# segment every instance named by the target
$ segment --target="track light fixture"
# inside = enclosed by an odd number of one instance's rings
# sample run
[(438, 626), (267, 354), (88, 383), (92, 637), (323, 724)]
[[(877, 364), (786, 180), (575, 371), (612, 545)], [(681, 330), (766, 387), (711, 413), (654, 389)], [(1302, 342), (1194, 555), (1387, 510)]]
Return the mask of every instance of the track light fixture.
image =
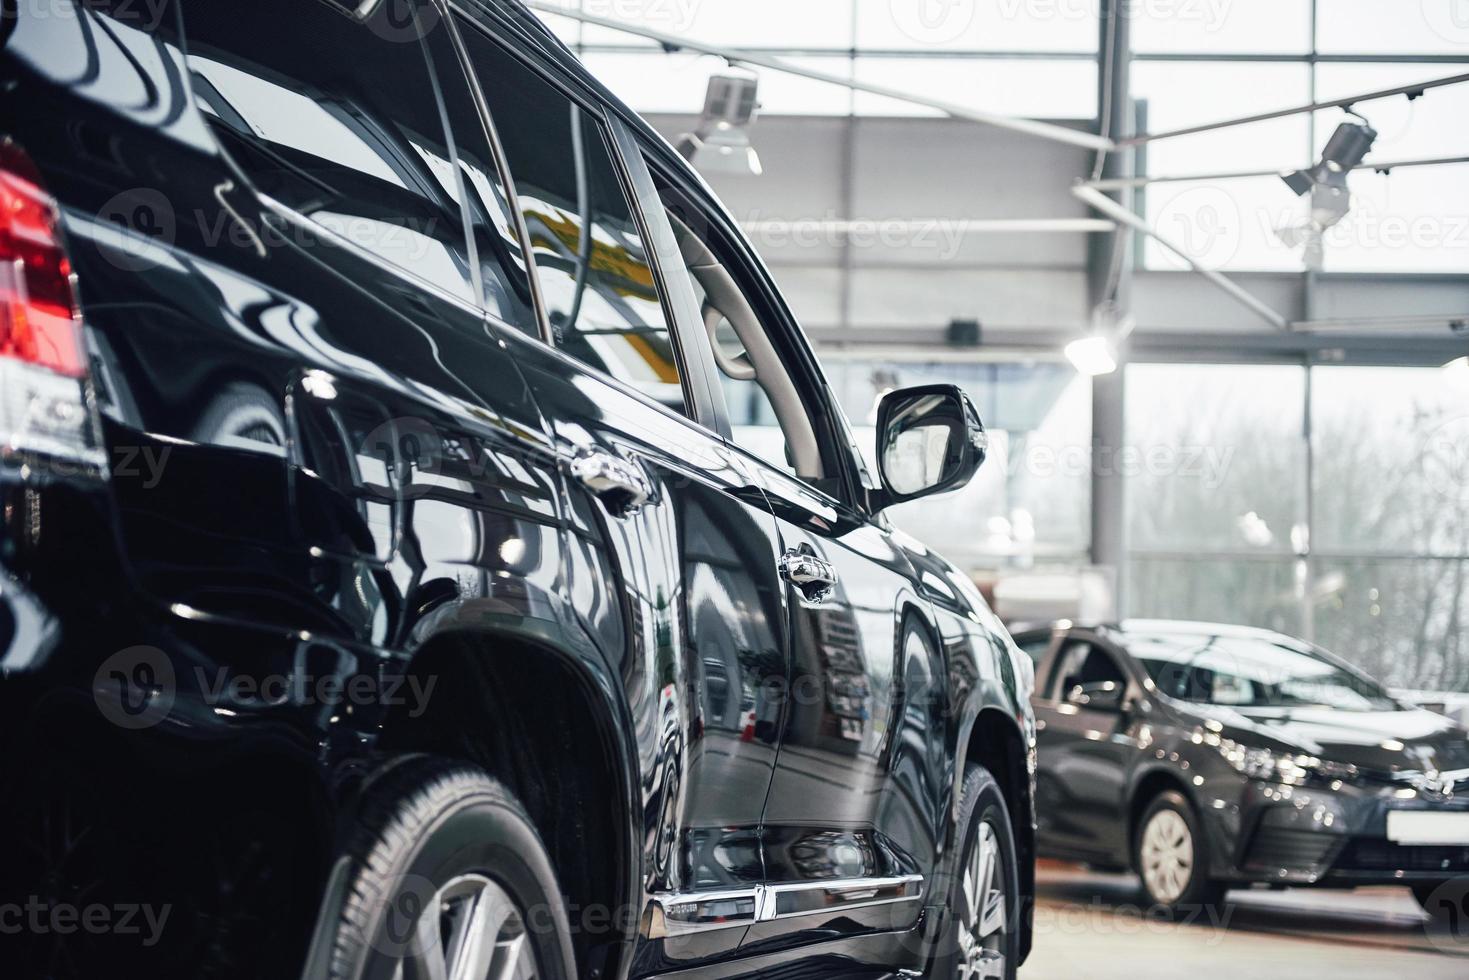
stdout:
[(763, 172), (759, 156), (751, 144), (749, 130), (758, 112), (758, 77), (753, 75), (717, 75), (710, 78), (705, 103), (696, 132), (682, 135), (677, 142), (678, 151), (700, 172), (758, 176)]
[(1343, 122), (1335, 130), (1323, 150), (1321, 160), (1312, 168), (1282, 174), (1282, 179), (1298, 197), (1310, 192), (1310, 210), (1305, 223), (1276, 230), (1280, 239), (1290, 247), (1305, 246), (1305, 263), (1308, 268), (1319, 269), (1323, 261), (1323, 233), (1342, 219), (1350, 210), (1351, 198), (1347, 185), (1347, 176), (1352, 169), (1359, 165), (1370, 150), (1378, 134), (1363, 119), (1359, 122)]

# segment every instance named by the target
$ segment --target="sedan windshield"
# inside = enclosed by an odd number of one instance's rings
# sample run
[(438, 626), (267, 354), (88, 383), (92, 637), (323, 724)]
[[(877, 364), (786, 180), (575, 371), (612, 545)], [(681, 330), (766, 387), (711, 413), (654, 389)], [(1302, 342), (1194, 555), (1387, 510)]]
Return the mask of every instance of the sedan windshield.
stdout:
[(1129, 633), (1126, 645), (1164, 695), (1180, 700), (1241, 708), (1319, 706), (1352, 711), (1395, 710), (1396, 704), (1380, 686), (1335, 664), (1305, 645), (1254, 637), (1208, 635), (1200, 633)]

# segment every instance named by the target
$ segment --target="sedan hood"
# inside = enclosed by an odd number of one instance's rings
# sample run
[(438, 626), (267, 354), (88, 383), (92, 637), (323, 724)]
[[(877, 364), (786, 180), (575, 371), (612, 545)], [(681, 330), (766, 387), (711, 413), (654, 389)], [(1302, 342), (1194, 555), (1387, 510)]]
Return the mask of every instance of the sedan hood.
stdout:
[(1469, 733), (1442, 715), (1419, 708), (1370, 712), (1344, 711), (1321, 707), (1283, 708), (1233, 708), (1189, 705), (1195, 712), (1224, 726), (1220, 734), (1249, 747), (1263, 747), (1306, 754), (1328, 761), (1353, 765), (1360, 769), (1384, 772), (1413, 771), (1451, 771), (1469, 768)]

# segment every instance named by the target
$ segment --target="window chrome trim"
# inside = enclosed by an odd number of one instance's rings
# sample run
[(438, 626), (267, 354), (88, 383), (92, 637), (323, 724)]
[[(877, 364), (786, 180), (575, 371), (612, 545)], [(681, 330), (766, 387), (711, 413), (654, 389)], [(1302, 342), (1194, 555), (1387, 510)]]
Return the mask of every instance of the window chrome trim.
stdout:
[[(525, 266), (539, 338), (548, 344), (552, 344), (553, 338), (546, 301), (541, 290), (532, 241), (520, 202), (518, 192), (496, 123), (483, 91), (478, 73), (459, 28), (459, 20), (464, 20), (479, 30), (489, 43), (505, 48), (492, 33), (483, 30), (473, 16), (464, 11), (452, 0), (431, 0), (448, 26), (448, 34), (457, 56), (461, 74), (477, 110), (506, 199)], [(473, 228), (466, 228), (467, 238), (473, 239)], [(519, 326), (511, 326), (515, 332), (525, 333)]]
[[(679, 893), (662, 893), (653, 896), (651, 916), (646, 920), (644, 930), (647, 938), (656, 939), (715, 931), (773, 921), (783, 921), (819, 914), (917, 902), (922, 899), (924, 879), (919, 874), (893, 877), (838, 879), (754, 886), (748, 889)], [(742, 907), (737, 914), (719, 914), (717, 906), (729, 903), (748, 903), (748, 913)], [(799, 907), (781, 912), (781, 897), (794, 896)], [(820, 903), (812, 907), (805, 907), (813, 899)]]

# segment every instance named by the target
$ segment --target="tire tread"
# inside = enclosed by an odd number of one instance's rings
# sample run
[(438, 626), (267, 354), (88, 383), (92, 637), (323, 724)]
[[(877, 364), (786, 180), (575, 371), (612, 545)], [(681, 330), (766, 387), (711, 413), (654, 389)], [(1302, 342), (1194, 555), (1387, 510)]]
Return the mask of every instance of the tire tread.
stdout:
[(345, 895), (339, 915), (331, 959), (331, 980), (355, 980), (386, 892), (393, 884), (398, 866), (447, 811), (475, 797), (508, 810), (529, 827), (531, 822), (523, 807), (508, 790), (483, 770), (470, 764), (428, 757), (414, 757), (400, 762), (381, 775), (366, 790), (345, 854), (353, 863), (352, 884)]

